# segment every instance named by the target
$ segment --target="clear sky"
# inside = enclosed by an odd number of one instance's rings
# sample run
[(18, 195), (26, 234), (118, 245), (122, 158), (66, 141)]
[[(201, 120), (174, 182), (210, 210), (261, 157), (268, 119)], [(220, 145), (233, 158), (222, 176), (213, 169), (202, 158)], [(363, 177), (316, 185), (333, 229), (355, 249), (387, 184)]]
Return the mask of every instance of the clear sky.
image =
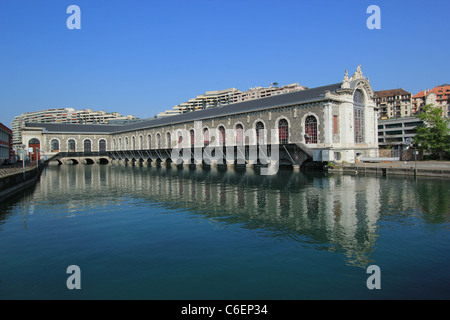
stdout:
[[(312, 87), (336, 83), (342, 80), (346, 68), (351, 76), (360, 63), (364, 74), (369, 77), (374, 90), (402, 88), (413, 93), (450, 81), (449, 62), (450, 0), (331, 0), (327, 1), (309, 0), (272, 1), (260, 0), (6, 0), (0, 0), (0, 121), (9, 127), (14, 116), (26, 112), (58, 107), (87, 108), (134, 115), (141, 118), (153, 116), (206, 91), (236, 88), (243, 91), (255, 86), (269, 86), (272, 81), (282, 85), (293, 83)], [(65, 12), (70, 5), (77, 5), (81, 10), (81, 30), (69, 30), (65, 23), (71, 15)], [(379, 5), (381, 12), (381, 29), (369, 30), (365, 24), (370, 15), (366, 11), (369, 5)]]

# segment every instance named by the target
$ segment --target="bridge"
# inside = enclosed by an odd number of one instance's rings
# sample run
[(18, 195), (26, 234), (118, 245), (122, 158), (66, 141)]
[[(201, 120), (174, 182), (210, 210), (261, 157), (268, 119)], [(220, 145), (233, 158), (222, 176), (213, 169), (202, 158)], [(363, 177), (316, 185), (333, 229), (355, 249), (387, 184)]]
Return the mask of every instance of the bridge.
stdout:
[(58, 165), (67, 164), (106, 164), (155, 165), (159, 166), (175, 164), (176, 165), (227, 165), (266, 166), (270, 165), (274, 158), (272, 154), (277, 154), (278, 164), (292, 166), (297, 169), (306, 161), (312, 161), (313, 153), (308, 147), (295, 144), (283, 144), (281, 145), (257, 146), (256, 153), (251, 151), (252, 146), (240, 146), (202, 147), (198, 148), (192, 147), (188, 149), (159, 149), (125, 150), (94, 152), (60, 152), (52, 157), (51, 162)]

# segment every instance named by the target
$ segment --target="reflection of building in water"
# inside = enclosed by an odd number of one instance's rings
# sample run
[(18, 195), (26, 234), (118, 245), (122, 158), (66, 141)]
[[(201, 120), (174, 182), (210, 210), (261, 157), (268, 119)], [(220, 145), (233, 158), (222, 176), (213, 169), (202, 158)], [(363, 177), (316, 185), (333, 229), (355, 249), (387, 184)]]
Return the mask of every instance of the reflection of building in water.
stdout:
[(209, 170), (156, 167), (94, 166), (64, 166), (47, 170), (46, 176), (47, 182), (41, 185), (42, 192), (50, 199), (67, 195), (65, 204), (68, 210), (85, 206), (90, 207), (109, 205), (127, 198), (138, 198), (169, 209), (179, 209), (191, 211), (205, 216), (220, 224), (230, 224), (239, 223), (244, 228), (259, 228), (275, 237), (306, 241), (317, 248), (340, 251), (344, 251), (348, 258), (349, 263), (364, 266), (369, 263), (369, 256), (376, 239), (376, 226), (380, 213), (379, 179), (368, 177), (361, 179), (347, 175), (328, 177), (305, 175), (301, 173), (281, 172), (275, 176), (259, 176), (251, 170), (234, 171), (229, 169), (223, 171), (214, 167)]

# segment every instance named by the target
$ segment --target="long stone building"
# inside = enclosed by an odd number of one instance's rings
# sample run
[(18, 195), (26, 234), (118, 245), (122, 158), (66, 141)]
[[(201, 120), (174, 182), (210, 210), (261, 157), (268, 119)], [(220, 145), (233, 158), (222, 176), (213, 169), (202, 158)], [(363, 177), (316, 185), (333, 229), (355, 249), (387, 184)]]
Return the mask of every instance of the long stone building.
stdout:
[(209, 159), (209, 163), (228, 164), (243, 163), (250, 165), (261, 163), (284, 162), (294, 165), (302, 165), (305, 160), (319, 161), (354, 162), (360, 157), (378, 157), (378, 112), (375, 102), (375, 95), (368, 79), (363, 76), (360, 65), (351, 78), (346, 71), (343, 80), (337, 83), (295, 92), (213, 108), (121, 126), (37, 123), (29, 123), (22, 131), (22, 144), (28, 148), (32, 145), (41, 151), (39, 156), (51, 157), (58, 156), (61, 162), (66, 159), (92, 158), (96, 155), (107, 161), (169, 161), (198, 164)]

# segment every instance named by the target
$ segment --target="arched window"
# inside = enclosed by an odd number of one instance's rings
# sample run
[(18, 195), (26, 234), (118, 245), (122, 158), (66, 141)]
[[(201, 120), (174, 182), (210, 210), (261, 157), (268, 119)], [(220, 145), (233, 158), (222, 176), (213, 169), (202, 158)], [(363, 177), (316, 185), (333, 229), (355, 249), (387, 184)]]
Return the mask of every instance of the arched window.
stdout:
[(220, 126), (219, 129), (219, 145), (222, 146), (225, 144), (225, 128), (222, 126)]
[(59, 152), (59, 141), (56, 139), (52, 139), (51, 142), (51, 152)]
[(180, 131), (178, 131), (178, 139), (177, 146), (178, 148), (182, 148), (183, 146), (183, 139), (182, 132)]
[(157, 148), (160, 149), (161, 149), (161, 136), (159, 132), (156, 137), (157, 141)]
[(167, 148), (171, 148), (171, 136), (170, 132), (167, 132), (166, 136), (167, 142)]
[(104, 139), (100, 139), (99, 142), (99, 151), (102, 152), (106, 152), (106, 140)]
[(68, 142), (68, 152), (76, 152), (76, 141), (73, 139), (69, 139)]
[(139, 137), (139, 150), (143, 150), (144, 149), (143, 145), (144, 145), (143, 137), (141, 134)]
[(150, 134), (148, 134), (148, 149), (151, 149), (152, 147), (152, 135)]
[(210, 141), (209, 132), (208, 128), (204, 128), (203, 131), (203, 135), (204, 145), (205, 147), (209, 145)]
[(256, 128), (255, 126), (256, 132), (256, 141), (258, 145), (260, 144), (264, 144), (264, 124), (260, 121), (256, 123)]
[(190, 132), (190, 139), (191, 147), (194, 147), (195, 145), (195, 133), (193, 129), (191, 129)]
[(236, 145), (243, 145), (244, 143), (244, 135), (243, 128), (242, 124), (237, 124), (236, 127)]
[(121, 151), (122, 149), (122, 138), (119, 138), (118, 149), (119, 150)]
[(313, 144), (317, 143), (317, 121), (315, 117), (313, 116), (308, 116), (305, 121), (305, 140), (307, 144)]
[(115, 151), (116, 151), (116, 139), (114, 138), (112, 142), (112, 150)]
[(125, 137), (125, 150), (129, 150), (129, 142), (128, 137)]
[(135, 150), (136, 148), (136, 140), (134, 136), (132, 136), (132, 150)]
[(286, 119), (281, 119), (278, 124), (279, 136), (279, 143), (282, 144), (287, 144), (289, 139), (289, 132), (288, 123)]
[(363, 143), (364, 141), (364, 109), (365, 101), (363, 93), (359, 90), (356, 90), (353, 97), (354, 109), (354, 131), (355, 143)]
[(85, 140), (84, 141), (84, 152), (91, 152), (91, 140), (87, 139)]

